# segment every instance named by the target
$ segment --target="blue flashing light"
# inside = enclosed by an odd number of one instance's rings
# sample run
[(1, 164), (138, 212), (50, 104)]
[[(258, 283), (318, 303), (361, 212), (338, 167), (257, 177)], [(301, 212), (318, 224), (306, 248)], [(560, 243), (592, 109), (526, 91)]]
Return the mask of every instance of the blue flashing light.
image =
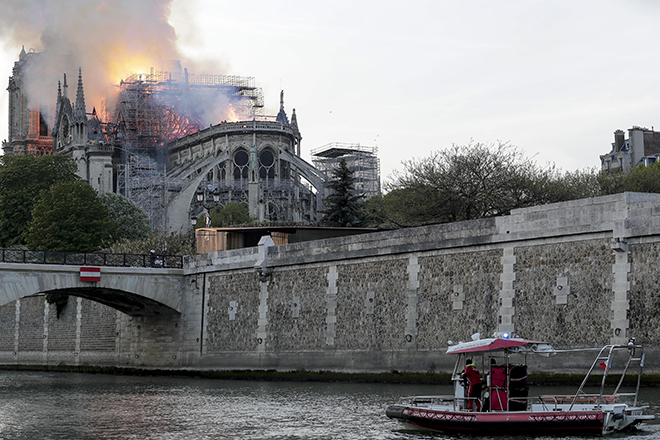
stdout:
[(509, 339), (510, 335), (508, 332), (504, 332), (502, 335), (502, 338), (505, 339)]

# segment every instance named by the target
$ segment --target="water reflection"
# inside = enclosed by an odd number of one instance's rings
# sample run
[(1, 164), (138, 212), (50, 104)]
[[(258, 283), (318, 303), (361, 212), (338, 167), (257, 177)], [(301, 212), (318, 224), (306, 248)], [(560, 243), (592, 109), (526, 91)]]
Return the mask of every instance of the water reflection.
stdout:
[[(446, 394), (451, 392), (449, 387), (418, 385), (228, 381), (181, 378), (153, 378), (63, 373), (37, 373), (5, 372), (0, 374), (0, 439), (181, 439), (190, 440), (247, 438), (252, 439), (443, 439), (445, 436), (412, 429), (385, 417), (384, 410), (387, 405), (402, 396), (416, 394)], [(643, 389), (640, 401), (651, 406), (651, 411), (660, 419), (660, 393), (654, 389)], [(657, 421), (633, 436), (639, 439), (660, 439), (660, 425)], [(572, 391), (552, 388), (543, 393), (562, 393)]]

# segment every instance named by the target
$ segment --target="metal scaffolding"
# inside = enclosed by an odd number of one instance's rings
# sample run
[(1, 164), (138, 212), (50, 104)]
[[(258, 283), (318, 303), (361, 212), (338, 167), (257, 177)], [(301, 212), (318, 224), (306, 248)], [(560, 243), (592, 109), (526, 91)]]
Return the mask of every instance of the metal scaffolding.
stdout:
[(117, 152), (118, 169), (117, 174), (117, 191), (134, 201), (147, 212), (154, 227), (161, 226), (169, 190), (165, 177), (167, 155), (164, 144), (196, 132), (208, 125), (220, 122), (202, 111), (210, 108), (215, 109), (223, 105), (231, 108), (234, 114), (243, 119), (262, 117), (264, 104), (262, 90), (254, 86), (254, 78), (229, 75), (195, 75), (181, 70), (172, 72), (152, 70), (148, 74), (142, 73), (132, 75), (118, 85), (118, 99), (113, 118), (122, 147)]
[(312, 161), (313, 165), (326, 176), (326, 181), (332, 180), (332, 172), (337, 168), (340, 161), (345, 160), (347, 167), (353, 172), (354, 186), (357, 195), (363, 195), (366, 199), (381, 194), (380, 181), (380, 161), (376, 154), (377, 152), (377, 147), (373, 147), (363, 146), (359, 144), (337, 143), (331, 143), (311, 151)]

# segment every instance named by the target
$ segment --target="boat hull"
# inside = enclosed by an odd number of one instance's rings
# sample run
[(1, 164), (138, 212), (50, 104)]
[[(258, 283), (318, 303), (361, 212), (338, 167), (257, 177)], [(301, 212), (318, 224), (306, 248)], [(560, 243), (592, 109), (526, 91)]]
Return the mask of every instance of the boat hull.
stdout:
[(598, 436), (603, 434), (604, 415), (603, 411), (555, 412), (473, 412), (428, 409), (398, 405), (391, 405), (386, 412), (388, 417), (401, 420), (414, 426), (450, 434), (492, 435), (593, 435)]

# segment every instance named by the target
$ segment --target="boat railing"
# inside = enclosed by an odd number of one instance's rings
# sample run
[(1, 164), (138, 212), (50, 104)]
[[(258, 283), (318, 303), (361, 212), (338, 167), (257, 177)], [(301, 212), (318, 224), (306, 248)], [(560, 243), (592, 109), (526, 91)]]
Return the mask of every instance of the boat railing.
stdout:
[(587, 394), (577, 396), (573, 395), (543, 395), (539, 397), (542, 402), (547, 402), (559, 404), (574, 403), (596, 403), (600, 402), (607, 403), (613, 403), (617, 402), (621, 394), (613, 395)]
[[(599, 399), (595, 402), (598, 406), (603, 403), (608, 403), (605, 398), (606, 381), (612, 367), (615, 352), (620, 351), (628, 351), (628, 357), (618, 382), (612, 394), (619, 396), (628, 396), (633, 398), (633, 405), (636, 406), (640, 386), (640, 382), (643, 371), (645, 357), (643, 347), (634, 343), (632, 338), (628, 345), (607, 345), (602, 348), (589, 369), (571, 403), (571, 409), (576, 403), (580, 403), (578, 399), (586, 395), (583, 391), (587, 383), (589, 378), (599, 365), (603, 372), (600, 387), (600, 393), (596, 395)], [(626, 375), (630, 373), (631, 368), (634, 364), (638, 365), (635, 393), (621, 393), (620, 390), (624, 382)]]
[[(422, 396), (413, 396), (402, 398), (404, 402), (420, 407), (424, 407), (431, 408), (435, 406), (443, 406), (454, 411), (461, 410), (471, 411), (467, 407), (481, 408), (480, 412), (498, 412), (507, 411), (520, 412), (529, 411), (532, 404), (541, 404), (544, 411), (563, 411), (572, 409), (575, 404), (585, 404), (599, 406), (603, 404), (608, 404), (619, 403), (622, 397), (635, 397), (637, 393), (618, 393), (613, 395), (590, 394), (584, 394), (576, 395), (572, 394), (562, 395), (544, 395), (510, 398), (508, 400), (507, 405), (503, 406), (504, 409), (494, 409), (487, 404), (485, 398), (456, 397), (452, 395)], [(512, 410), (509, 407), (513, 401), (523, 404), (522, 409)], [(473, 405), (468, 405), (468, 401), (473, 401)], [(566, 407), (570, 404), (570, 408)]]
[(543, 395), (537, 397), (544, 409), (552, 410), (565, 409), (561, 405), (571, 404), (571, 408), (576, 404), (598, 404), (596, 405), (617, 403), (624, 394), (611, 395), (589, 394), (583, 394), (578, 396), (574, 395)]

